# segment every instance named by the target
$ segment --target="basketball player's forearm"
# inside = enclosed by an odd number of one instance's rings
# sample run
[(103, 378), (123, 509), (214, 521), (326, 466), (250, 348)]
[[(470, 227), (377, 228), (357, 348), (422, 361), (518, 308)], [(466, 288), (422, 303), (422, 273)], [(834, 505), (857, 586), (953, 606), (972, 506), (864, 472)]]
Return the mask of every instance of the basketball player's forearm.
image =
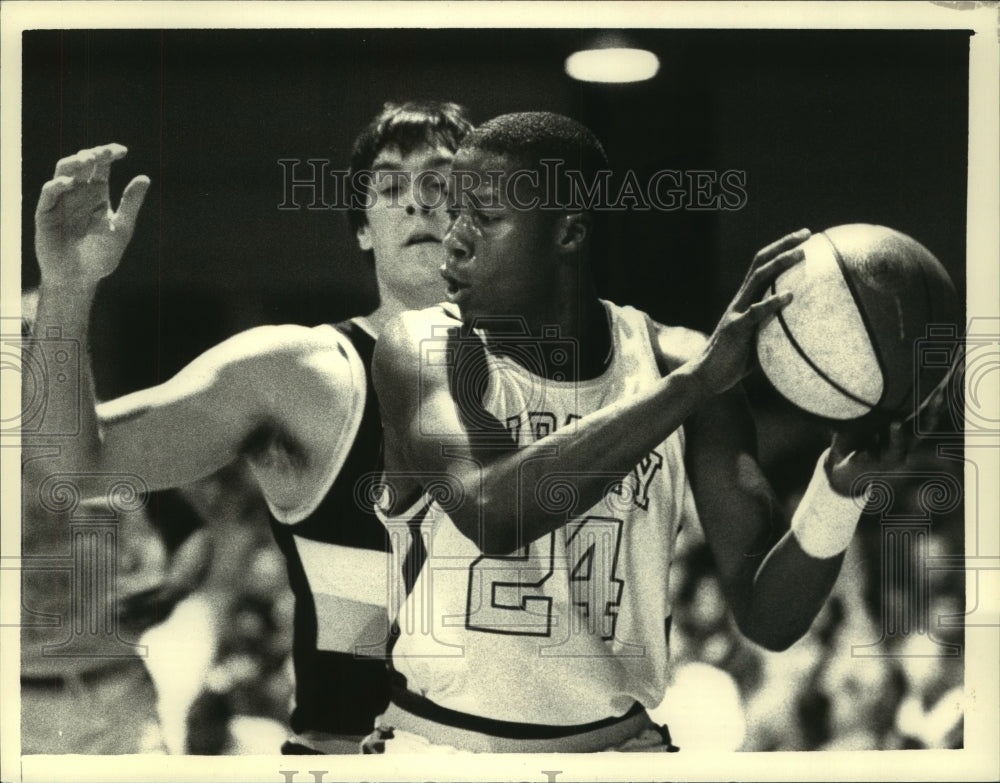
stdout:
[[(43, 281), (39, 291), (39, 299), (32, 339), (27, 341), (26, 348), (30, 365), (44, 368), (44, 387), (33, 387), (26, 374), (22, 389), (23, 410), (28, 411), (38, 404), (32, 402), (31, 395), (46, 394), (44, 409), (38, 415), (44, 417), (38, 436), (30, 433), (24, 435), (26, 442), (58, 446), (58, 454), (52, 458), (35, 460), (26, 469), (26, 480), (42, 480), (53, 471), (76, 473), (87, 473), (99, 470), (100, 440), (88, 346), (90, 311), (97, 284), (76, 286)], [(60, 391), (53, 393), (57, 383)]]
[(758, 569), (744, 605), (735, 612), (738, 624), (747, 637), (768, 649), (778, 651), (785, 650), (805, 635), (826, 601), (838, 577), (843, 560), (843, 555), (821, 560), (810, 557), (802, 550), (792, 533), (788, 532), (775, 546)]
[[(571, 434), (558, 433), (499, 458), (486, 452), (479, 461), (483, 466), (480, 480), (466, 481), (466, 487), (476, 501), (465, 506), (474, 516), (466, 515), (464, 532), (475, 541), (481, 527), (483, 535), (482, 548), (492, 554), (508, 553), (563, 526), (569, 518), (599, 503), (616, 481), (620, 480), (686, 420), (704, 398), (703, 388), (689, 367), (685, 366), (658, 381), (652, 388), (623, 402), (598, 411), (573, 422)], [(576, 501), (571, 509), (553, 501), (567, 487)]]

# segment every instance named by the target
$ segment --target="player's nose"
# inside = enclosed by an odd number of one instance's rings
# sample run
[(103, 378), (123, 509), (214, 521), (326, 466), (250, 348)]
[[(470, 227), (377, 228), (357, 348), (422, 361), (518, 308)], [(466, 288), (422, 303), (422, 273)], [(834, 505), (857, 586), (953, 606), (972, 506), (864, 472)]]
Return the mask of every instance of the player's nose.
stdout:
[(465, 217), (459, 216), (450, 226), (443, 239), (443, 245), (446, 251), (449, 262), (460, 263), (471, 257), (472, 253), (471, 241), (467, 235)]

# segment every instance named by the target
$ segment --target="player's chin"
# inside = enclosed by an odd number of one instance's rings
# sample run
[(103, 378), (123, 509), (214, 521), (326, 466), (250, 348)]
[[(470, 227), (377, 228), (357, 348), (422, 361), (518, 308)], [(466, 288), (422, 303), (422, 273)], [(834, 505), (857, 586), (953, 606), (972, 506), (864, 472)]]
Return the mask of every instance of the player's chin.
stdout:
[(437, 274), (441, 265), (445, 260), (446, 254), (440, 242), (422, 242), (416, 244), (404, 245), (398, 253), (413, 271), (426, 271), (432, 274)]
[(447, 293), (439, 274), (426, 274), (422, 269), (413, 269), (408, 273), (396, 279), (393, 287), (396, 292), (402, 295), (403, 299), (411, 309), (421, 309), (433, 306), (447, 300)]
[(478, 298), (475, 291), (471, 286), (459, 283), (451, 279), (447, 279), (444, 294), (445, 300), (459, 307), (464, 314), (469, 309), (479, 311)]

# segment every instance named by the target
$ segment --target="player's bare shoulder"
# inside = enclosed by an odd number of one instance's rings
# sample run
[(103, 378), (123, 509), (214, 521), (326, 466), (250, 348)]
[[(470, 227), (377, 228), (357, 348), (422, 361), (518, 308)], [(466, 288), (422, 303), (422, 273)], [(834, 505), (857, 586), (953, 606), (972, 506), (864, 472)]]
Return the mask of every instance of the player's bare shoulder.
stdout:
[(348, 340), (330, 325), (308, 327), (292, 324), (259, 326), (237, 334), (216, 346), (193, 363), (191, 369), (217, 375), (223, 384), (230, 387), (239, 384), (244, 390), (257, 396), (265, 409), (272, 407), (279, 398), (283, 398), (282, 409), (289, 410), (288, 397), (314, 396), (316, 404), (330, 405), (330, 397), (359, 382), (359, 366)]
[(662, 325), (646, 315), (646, 321), (652, 347), (661, 373), (665, 375), (698, 356), (707, 344), (707, 337), (704, 333), (687, 327)]
[(364, 406), (367, 383), (367, 369), (349, 340), (332, 326), (277, 325), (256, 327), (230, 339), (231, 367), (239, 366), (238, 375), (251, 387), (258, 402), (260, 422), (245, 443), (242, 451), (274, 512), (294, 517), (304, 498), (314, 498), (328, 484), (332, 465), (336, 465), (350, 447)]
[(292, 324), (255, 327), (233, 336), (201, 356), (184, 371), (196, 377), (201, 374), (216, 376), (213, 384), (229, 393), (253, 400), (252, 406), (260, 424), (281, 430), (297, 439), (313, 440), (326, 434), (325, 422), (335, 422), (341, 409), (352, 399), (356, 390), (366, 386), (366, 369), (347, 339), (330, 325), (308, 327)]
[(329, 325), (310, 327), (292, 324), (258, 326), (237, 334), (222, 343), (215, 350), (225, 362), (297, 362), (322, 359), (326, 355), (334, 355), (342, 350), (342, 339), (336, 329)]
[(373, 366), (376, 389), (389, 382), (411, 381), (419, 374), (428, 372), (435, 364), (424, 361), (429, 351), (433, 351), (436, 345), (440, 344), (440, 350), (444, 352), (448, 333), (461, 327), (461, 321), (456, 313), (442, 306), (436, 306), (420, 310), (406, 311), (391, 319), (384, 327), (377, 342)]
[(440, 399), (440, 392), (447, 388), (446, 361), (441, 361), (447, 349), (448, 330), (460, 328), (461, 322), (456, 316), (439, 306), (422, 310), (404, 312), (390, 320), (382, 329), (376, 345), (372, 371), (375, 390), (378, 397), (384, 430), (385, 471), (395, 475), (396, 498), (403, 499), (409, 497), (415, 484), (415, 479), (405, 477), (406, 471), (413, 471), (412, 448), (422, 442), (419, 436), (413, 437), (414, 429), (419, 430), (428, 415), (433, 415), (434, 406), (428, 402), (432, 399)]

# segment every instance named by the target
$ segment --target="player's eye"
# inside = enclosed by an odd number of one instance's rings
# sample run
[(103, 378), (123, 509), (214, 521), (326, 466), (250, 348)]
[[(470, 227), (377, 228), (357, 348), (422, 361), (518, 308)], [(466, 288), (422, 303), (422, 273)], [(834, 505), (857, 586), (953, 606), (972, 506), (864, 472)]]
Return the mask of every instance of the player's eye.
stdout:
[(436, 196), (447, 195), (447, 187), (443, 182), (434, 178), (425, 178), (421, 183), (421, 188), (425, 193)]
[(380, 195), (396, 197), (403, 189), (409, 185), (409, 178), (406, 174), (401, 172), (392, 171), (390, 172), (381, 172), (376, 174), (374, 185), (375, 192)]
[(393, 195), (399, 193), (399, 186), (397, 181), (393, 179), (389, 179), (379, 182), (375, 191), (381, 195)]

